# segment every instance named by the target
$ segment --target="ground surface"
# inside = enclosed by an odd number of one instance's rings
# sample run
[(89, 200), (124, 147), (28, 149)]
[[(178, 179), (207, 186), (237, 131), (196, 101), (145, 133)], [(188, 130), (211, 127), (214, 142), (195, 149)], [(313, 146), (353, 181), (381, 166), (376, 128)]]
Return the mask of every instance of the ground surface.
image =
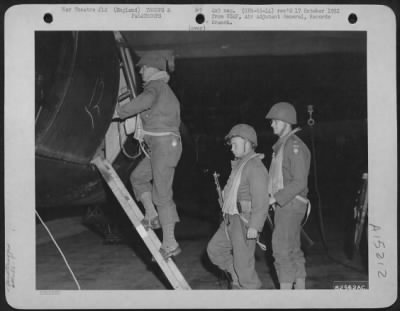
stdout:
[[(169, 284), (156, 264), (151, 261), (151, 255), (132, 227), (127, 223), (122, 224), (120, 232), (123, 237), (123, 243), (117, 244), (105, 244), (103, 236), (92, 227), (83, 225), (81, 216), (65, 216), (61, 218), (53, 219), (46, 222), (65, 256), (82, 290), (130, 290), (153, 289), (170, 289)], [(331, 289), (335, 281), (368, 281), (368, 275), (361, 259), (357, 253), (351, 260), (344, 251), (345, 238), (343, 224), (332, 216), (325, 218), (324, 227), (329, 253), (324, 248), (319, 231), (317, 217), (310, 217), (305, 229), (315, 242), (314, 246), (307, 251), (306, 255), (308, 276), (306, 285), (308, 289)], [(215, 230), (215, 222), (210, 222), (209, 218), (189, 213), (181, 212), (181, 220), (176, 229), (176, 235), (183, 251), (174, 261), (192, 289), (227, 289), (227, 284), (222, 275), (208, 260), (205, 250), (208, 242)], [(77, 287), (59, 252), (41, 224), (38, 222), (36, 233), (36, 284), (38, 290), (73, 290)], [(276, 289), (277, 285), (274, 279), (274, 271), (271, 267), (271, 256), (257, 248), (256, 255), (256, 267), (263, 284), (263, 289)], [(268, 231), (264, 234), (268, 241)]]

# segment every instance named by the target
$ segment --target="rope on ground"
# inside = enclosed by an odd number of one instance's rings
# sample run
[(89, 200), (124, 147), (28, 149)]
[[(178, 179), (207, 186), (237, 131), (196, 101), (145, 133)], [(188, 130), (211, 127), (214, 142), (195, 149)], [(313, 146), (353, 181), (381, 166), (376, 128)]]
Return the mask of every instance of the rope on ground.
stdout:
[(80, 286), (75, 276), (66, 259), (63, 253), (55, 240), (52, 235), (50, 231), (36, 210), (35, 211), (35, 212), (38, 218), (48, 233), (53, 242), (60, 253), (64, 261), (72, 276), (77, 286), (78, 290), (81, 290)]

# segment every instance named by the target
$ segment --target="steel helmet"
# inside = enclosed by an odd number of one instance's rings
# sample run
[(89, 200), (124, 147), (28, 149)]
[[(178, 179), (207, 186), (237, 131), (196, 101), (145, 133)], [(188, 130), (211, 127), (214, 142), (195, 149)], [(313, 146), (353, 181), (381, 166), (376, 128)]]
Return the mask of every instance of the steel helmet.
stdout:
[(254, 129), (254, 128), (249, 125), (245, 124), (236, 124), (225, 137), (225, 140), (229, 140), (233, 137), (238, 136), (249, 141), (256, 147), (258, 143), (257, 140), (257, 135)]
[(266, 116), (266, 119), (271, 119), (280, 120), (286, 122), (290, 124), (297, 124), (297, 116), (295, 108), (290, 103), (286, 102), (278, 102), (270, 108), (270, 109)]
[(138, 67), (142, 67), (144, 65), (151, 67), (157, 68), (158, 69), (164, 71), (166, 70), (166, 65), (167, 61), (165, 57), (159, 53), (155, 52), (146, 52), (148, 53), (144, 53), (137, 64)]

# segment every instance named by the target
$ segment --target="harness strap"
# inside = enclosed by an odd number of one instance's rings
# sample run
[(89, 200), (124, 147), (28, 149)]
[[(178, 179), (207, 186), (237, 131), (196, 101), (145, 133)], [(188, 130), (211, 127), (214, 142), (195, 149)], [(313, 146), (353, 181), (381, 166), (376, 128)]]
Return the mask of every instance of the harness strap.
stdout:
[(173, 132), (153, 132), (144, 130), (140, 115), (139, 113), (136, 117), (136, 126), (134, 134), (134, 138), (138, 141), (141, 149), (147, 158), (151, 158), (148, 152), (146, 151), (144, 139), (144, 135), (155, 136), (165, 136), (172, 135), (177, 137), (180, 138), (180, 135), (177, 134)]
[[(307, 204), (306, 215), (304, 220), (301, 226), (304, 226), (306, 223), (309, 217), (311, 210), (311, 202), (307, 199), (299, 195), (298, 195), (294, 198), (305, 204)], [(276, 206), (274, 203), (271, 207), (274, 211), (276, 207)]]
[(144, 135), (155, 136), (165, 136), (172, 135), (180, 138), (180, 135), (177, 134), (173, 132), (152, 132), (144, 130), (142, 130), (142, 132)]
[[(163, 136), (167, 136), (171, 135), (179, 138), (180, 140), (181, 136), (173, 132), (152, 132), (141, 129), (141, 131), (142, 137), (144, 137), (144, 135), (159, 137)], [(150, 158), (150, 156), (146, 149), (144, 145), (145, 143), (143, 139), (143, 138), (142, 139), (137, 141), (139, 141), (139, 144), (143, 152), (146, 156), (148, 158)]]

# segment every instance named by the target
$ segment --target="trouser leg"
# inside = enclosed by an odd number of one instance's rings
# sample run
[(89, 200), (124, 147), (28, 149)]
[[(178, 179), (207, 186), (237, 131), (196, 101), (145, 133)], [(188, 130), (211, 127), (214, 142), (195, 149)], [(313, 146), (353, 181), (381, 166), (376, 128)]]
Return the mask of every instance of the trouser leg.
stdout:
[(162, 229), (163, 229), (163, 237), (162, 248), (166, 249), (177, 247), (174, 231), (175, 227), (175, 223), (179, 221), (179, 217), (177, 212), (176, 205), (173, 199), (173, 189), (172, 189), (175, 170), (180, 158), (182, 150), (182, 146), (179, 139), (173, 136), (165, 136), (161, 137), (151, 137), (151, 163), (153, 174), (153, 187), (152, 191), (154, 204), (156, 204)]
[(262, 284), (255, 269), (255, 255), (256, 240), (249, 240), (246, 238), (247, 230), (243, 222), (238, 215), (233, 216), (229, 216), (230, 220), (230, 226), (228, 227), (229, 235), (231, 239), (233, 248), (233, 264), (239, 280), (240, 287), (246, 289), (256, 289), (260, 288)]
[(301, 225), (305, 215), (307, 207), (307, 204), (295, 200), (294, 206), (295, 206), (294, 226), (295, 230), (295, 235), (296, 239), (293, 254), (293, 260), (295, 264), (296, 269), (295, 280), (296, 284), (295, 285), (295, 289), (301, 289), (305, 288), (306, 270), (305, 265), (306, 261), (304, 255), (304, 253), (301, 248), (301, 235), (302, 225)]
[(306, 288), (305, 279), (306, 278), (296, 278), (295, 282), (294, 289), (298, 290), (299, 289), (304, 289)]
[(301, 222), (304, 216), (305, 209), (296, 209), (296, 204), (290, 204), (282, 208), (278, 208), (275, 212), (275, 227), (272, 238), (273, 255), (275, 259), (275, 266), (280, 283), (287, 283), (292, 284), (296, 278), (305, 278), (305, 262), (303, 253), (300, 246), (300, 240)]
[(291, 284), (294, 282), (295, 268), (293, 263), (290, 257), (292, 236), (291, 228), (289, 227), (290, 223), (288, 215), (280, 208), (275, 209), (275, 217), (274, 221), (275, 225), (274, 230), (272, 236), (272, 243), (274, 262), (275, 267), (279, 281), (282, 288), (282, 283), (287, 284)]
[(158, 214), (155, 207), (153, 203), (152, 196), (151, 192), (145, 192), (141, 194), (140, 200), (144, 206), (145, 212), (145, 218), (148, 219), (152, 219), (158, 215)]
[(293, 288), (293, 283), (280, 283), (280, 289), (283, 290), (292, 290)]
[(151, 181), (153, 177), (152, 175), (152, 171), (150, 159), (144, 157), (142, 160), (136, 167), (132, 172), (130, 176), (130, 180), (133, 190), (135, 196), (137, 200), (141, 200), (142, 194), (147, 192), (150, 193), (152, 192), (152, 186)]
[(151, 181), (153, 177), (151, 163), (150, 159), (144, 158), (137, 166), (130, 175), (130, 179), (136, 199), (141, 201), (145, 210), (144, 221), (144, 225), (150, 227), (155, 228), (159, 227), (158, 219), (154, 219), (158, 214), (155, 206), (153, 202), (152, 193), (152, 186)]
[(222, 221), (218, 229), (209, 242), (207, 246), (207, 253), (209, 258), (211, 262), (217, 266), (222, 270), (229, 272), (232, 278), (233, 285), (239, 285), (238, 278), (234, 268), (233, 261), (232, 248), (232, 244), (230, 240), (227, 235), (226, 223)]
[(294, 261), (296, 271), (295, 276), (295, 282), (294, 289), (305, 289), (306, 270), (305, 267), (305, 259), (304, 254), (301, 248), (301, 228), (302, 230), (301, 223), (304, 215), (301, 211), (301, 206), (300, 208), (300, 212), (295, 215), (296, 219), (295, 220), (296, 225), (295, 226), (296, 231), (295, 235), (296, 238), (293, 253), (293, 263)]

